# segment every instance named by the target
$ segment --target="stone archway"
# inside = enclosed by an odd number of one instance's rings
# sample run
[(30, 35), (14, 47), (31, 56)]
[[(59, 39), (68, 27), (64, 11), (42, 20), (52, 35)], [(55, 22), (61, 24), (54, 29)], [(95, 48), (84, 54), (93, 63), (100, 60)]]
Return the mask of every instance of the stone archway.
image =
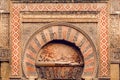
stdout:
[(92, 41), (86, 33), (80, 29), (75, 27), (75, 26), (72, 25), (67, 23), (62, 23), (63, 22), (59, 23), (52, 23), (45, 26), (34, 33), (29, 40), (27, 44), (24, 52), (23, 63), (23, 69), (24, 73), (27, 78), (33, 77), (36, 78), (38, 77), (38, 73), (37, 73), (35, 64), (36, 58), (41, 48), (47, 43), (53, 40), (65, 40), (69, 42), (74, 43), (79, 49), (80, 47), (81, 52), (83, 56), (84, 62), (84, 68), (82, 76), (82, 78), (86, 78), (87, 77), (91, 78), (95, 78), (97, 73), (98, 66), (97, 57), (98, 57), (96, 51), (95, 47)]

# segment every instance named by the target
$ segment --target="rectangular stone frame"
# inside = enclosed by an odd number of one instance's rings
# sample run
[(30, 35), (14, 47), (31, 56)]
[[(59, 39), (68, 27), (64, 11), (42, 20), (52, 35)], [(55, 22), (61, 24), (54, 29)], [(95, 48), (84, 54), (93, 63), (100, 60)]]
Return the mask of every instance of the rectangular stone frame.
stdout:
[(34, 23), (39, 22), (44, 22), (42, 23), (46, 22), (44, 23), (49, 22), (56, 22), (54, 21), (59, 22), (70, 22), (74, 23), (75, 21), (75, 23), (84, 22), (94, 22), (92, 23), (96, 22), (94, 23), (98, 22), (98, 17), (97, 13), (99, 12), (83, 12), (85, 11), (79, 12), (80, 11), (73, 12), (71, 13), (70, 11), (64, 12), (66, 11), (62, 12), (51, 12), (45, 11), (47, 12), (41, 11), (43, 12), (39, 11), (41, 12), (22, 12), (21, 15), (21, 19), (23, 20), (20, 20), (24, 23), (32, 23), (36, 22)]
[(46, 3), (48, 4), (40, 3), (31, 3), (27, 4), (23, 3), (11, 3), (11, 13), (10, 30), (11, 46), (11, 57), (12, 55), (11, 62), (11, 77), (16, 77), (20, 78), (22, 74), (21, 63), (21, 44), (20, 40), (21, 36), (21, 32), (20, 28), (21, 26), (21, 22), (20, 15), (21, 11), (98, 11), (99, 13), (98, 22), (99, 30), (98, 28), (99, 38), (99, 56), (99, 61), (100, 63), (99, 68), (98, 77), (103, 78), (103, 77), (108, 78), (110, 77), (110, 69), (109, 62), (108, 45), (108, 4), (106, 3), (69, 3), (65, 4), (61, 3), (57, 4), (53, 3)]

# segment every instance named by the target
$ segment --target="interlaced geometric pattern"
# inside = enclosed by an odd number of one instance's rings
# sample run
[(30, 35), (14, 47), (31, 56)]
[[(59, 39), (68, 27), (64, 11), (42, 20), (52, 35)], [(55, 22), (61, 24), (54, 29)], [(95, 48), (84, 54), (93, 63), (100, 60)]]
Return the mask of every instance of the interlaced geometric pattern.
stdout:
[(20, 18), (19, 13), (19, 9), (20, 11), (19, 7), (15, 7), (11, 9), (13, 10), (11, 11), (13, 11), (11, 15), (12, 16), (11, 23), (11, 42), (12, 48), (11, 46), (12, 53), (12, 57), (11, 62), (12, 60), (12, 64), (11, 69), (12, 67), (11, 71), (12, 69), (12, 75), (17, 76), (19, 75), (20, 69), (19, 71), (20, 67), (20, 50), (19, 52), (20, 46), (20, 20), (19, 16)]
[(100, 28), (99, 26), (100, 30), (100, 58), (101, 64), (100, 68), (101, 66), (100, 72), (99, 72), (101, 76), (105, 76), (110, 74), (108, 74), (109, 70), (108, 72), (109, 68), (108, 59), (109, 58), (108, 55), (109, 57), (108, 50), (108, 17), (107, 19), (108, 15), (107, 13), (106, 10), (107, 12), (107, 7), (102, 8), (102, 11), (100, 13), (100, 17), (101, 15), (100, 20), (100, 24), (99, 22), (100, 26), (99, 24)]
[(12, 48), (11, 46), (12, 56), (12, 62), (11, 69), (12, 71), (11, 75), (14, 76), (20, 76), (21, 69), (20, 64), (21, 66), (21, 56), (20, 45), (21, 47), (20, 42), (20, 26), (21, 28), (20, 23), (21, 25), (20, 16), (20, 12), (23, 11), (97, 11), (101, 12), (98, 14), (100, 14), (98, 18), (99, 30), (100, 42), (99, 41), (100, 45), (99, 43), (100, 49), (100, 59), (99, 72), (99, 76), (103, 76), (105, 77), (109, 76), (109, 62), (108, 62), (109, 60), (108, 55), (109, 57), (108, 50), (108, 21), (107, 4), (105, 3), (93, 3), (95, 4), (89, 3), (83, 3), (73, 4), (69, 3), (65, 4), (59, 3), (61, 4), (42, 4), (42, 3), (40, 4), (36, 3), (32, 4), (28, 4), (18, 3), (20, 4), (13, 3), (12, 6), (11, 11), (12, 9), (11, 14), (11, 44)]

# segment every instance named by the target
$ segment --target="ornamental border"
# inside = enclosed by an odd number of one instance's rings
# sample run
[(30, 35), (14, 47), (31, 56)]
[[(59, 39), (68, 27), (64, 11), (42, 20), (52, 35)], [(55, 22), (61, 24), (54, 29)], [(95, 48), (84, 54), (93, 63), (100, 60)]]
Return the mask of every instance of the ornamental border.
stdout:
[(99, 54), (100, 58), (99, 73), (99, 77), (109, 77), (110, 74), (109, 69), (109, 62), (108, 45), (108, 8), (107, 3), (77, 3), (71, 4), (73, 3), (63, 4), (62, 3), (56, 4), (42, 4), (44, 3), (39, 4), (35, 3), (37, 4), (29, 3), (31, 4), (19, 3), (21, 4), (17, 3), (13, 3), (11, 6), (11, 14), (10, 29), (11, 33), (10, 31), (11, 45), (11, 54), (12, 52), (11, 57), (12, 55), (11, 62), (11, 76), (21, 76), (21, 56), (20, 39), (20, 28), (21, 24), (20, 17), (20, 12), (23, 11), (99, 11), (99, 17), (98, 21), (99, 31), (98, 33), (100, 34), (99, 36), (100, 42), (99, 47), (100, 45), (99, 49), (100, 53)]

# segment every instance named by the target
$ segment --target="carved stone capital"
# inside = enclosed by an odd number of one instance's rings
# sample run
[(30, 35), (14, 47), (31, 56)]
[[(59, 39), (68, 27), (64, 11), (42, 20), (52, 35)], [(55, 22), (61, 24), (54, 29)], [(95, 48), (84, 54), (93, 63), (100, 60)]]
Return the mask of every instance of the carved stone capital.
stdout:
[(9, 61), (10, 57), (10, 53), (9, 49), (6, 49), (0, 48), (0, 61)]

